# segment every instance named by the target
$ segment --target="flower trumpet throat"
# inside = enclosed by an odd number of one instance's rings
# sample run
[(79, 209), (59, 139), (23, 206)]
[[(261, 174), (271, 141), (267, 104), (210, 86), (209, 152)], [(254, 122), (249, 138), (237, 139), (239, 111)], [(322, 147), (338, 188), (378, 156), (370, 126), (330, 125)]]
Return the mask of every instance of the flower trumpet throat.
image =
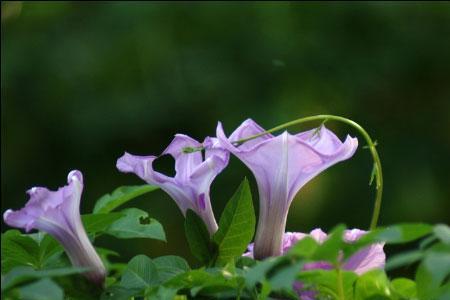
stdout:
[[(295, 196), (304, 185), (320, 173), (329, 167), (352, 156), (356, 151), (358, 144), (358, 140), (349, 136), (343, 142), (332, 132), (324, 126), (311, 130), (292, 135), (285, 131), (277, 137), (267, 132), (252, 120), (248, 119), (241, 124), (229, 137), (226, 136), (220, 122), (217, 127), (216, 134), (221, 146), (239, 158), (254, 174), (258, 187), (260, 209), (254, 251), (255, 258), (260, 259), (281, 254), (283, 235), (285, 231), (286, 219), (290, 205)], [(232, 142), (242, 140), (251, 135), (257, 138), (249, 139), (238, 147)]]
[(52, 191), (42, 187), (35, 187), (27, 191), (30, 198), (26, 205), (22, 209), (15, 211), (10, 209), (5, 212), (3, 216), (5, 223), (13, 227), (25, 229), (27, 232), (33, 229), (37, 229), (48, 233), (61, 243), (72, 264), (77, 267), (83, 267), (89, 269), (84, 274), (89, 280), (99, 285), (103, 285), (106, 274), (106, 270), (101, 260), (90, 241), (84, 228), (82, 223), (79, 209), (83, 187), (83, 177), (81, 171), (71, 171), (68, 176), (68, 185), (60, 188), (56, 191)]

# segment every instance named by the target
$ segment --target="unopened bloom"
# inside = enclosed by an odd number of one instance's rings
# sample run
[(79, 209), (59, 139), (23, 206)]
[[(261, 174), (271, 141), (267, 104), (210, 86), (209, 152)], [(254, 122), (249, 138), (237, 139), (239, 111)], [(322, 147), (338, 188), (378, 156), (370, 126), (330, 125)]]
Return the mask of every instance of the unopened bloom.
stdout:
[[(210, 198), (210, 186), (215, 177), (228, 165), (229, 153), (219, 147), (217, 139), (213, 138), (206, 138), (203, 145), (195, 140), (185, 135), (177, 134), (168, 147), (163, 151), (162, 155), (169, 154), (175, 159), (175, 166), (176, 174), (173, 178), (158, 172), (153, 169), (153, 162), (159, 156), (137, 156), (126, 153), (118, 159), (116, 167), (121, 171), (134, 173), (148, 183), (158, 186), (171, 196), (178, 206), (184, 215), (189, 208), (198, 214), (206, 225), (211, 235), (217, 231), (218, 227), (211, 207)], [(200, 148), (205, 146), (205, 158), (203, 159), (201, 151), (196, 151), (189, 153), (185, 153), (182, 149), (189, 148)]]
[(289, 207), (297, 192), (310, 180), (329, 167), (352, 156), (356, 150), (358, 143), (357, 139), (347, 136), (345, 142), (341, 142), (331, 131), (322, 126), (317, 130), (312, 130), (293, 135), (285, 132), (280, 135), (265, 134), (239, 145), (232, 143), (244, 138), (263, 133), (265, 130), (253, 121), (249, 119), (243, 122), (227, 139), (220, 122), (217, 127), (217, 137), (221, 145), (240, 159), (254, 173), (258, 186), (260, 208), (259, 217), (255, 241), (255, 258), (261, 259), (270, 256), (280, 255), (282, 251), (282, 242)]
[(22, 209), (15, 211), (8, 209), (3, 216), (5, 223), (12, 227), (23, 228), (28, 232), (33, 229), (37, 229), (46, 232), (51, 235), (62, 244), (71, 262), (75, 266), (88, 268), (84, 275), (90, 280), (99, 285), (103, 284), (106, 272), (105, 268), (101, 260), (90, 241), (82, 224), (79, 207), (83, 188), (83, 178), (81, 172), (75, 170), (68, 173), (68, 185), (60, 188), (55, 192), (43, 187), (34, 187), (27, 191), (30, 198), (26, 205)]

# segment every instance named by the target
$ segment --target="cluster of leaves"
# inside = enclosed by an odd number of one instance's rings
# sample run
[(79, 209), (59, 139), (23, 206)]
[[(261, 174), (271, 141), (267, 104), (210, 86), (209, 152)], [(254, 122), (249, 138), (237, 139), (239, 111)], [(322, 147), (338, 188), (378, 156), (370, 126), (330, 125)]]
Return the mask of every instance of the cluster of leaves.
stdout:
[[(318, 244), (314, 239), (307, 237), (301, 240), (284, 255), (259, 261), (242, 256), (254, 236), (255, 216), (248, 182), (244, 180), (225, 208), (220, 219), (218, 231), (211, 237), (201, 219), (192, 210), (186, 213), (185, 230), (191, 251), (201, 264), (200, 268), (192, 269), (183, 258), (169, 255), (152, 259), (144, 255), (137, 255), (126, 264), (109, 262), (110, 257), (119, 255), (112, 250), (97, 248), (109, 272), (104, 289), (93, 286), (80, 275), (87, 270), (72, 267), (59, 244), (50, 236), (44, 233), (23, 234), (16, 230), (9, 230), (2, 234), (2, 299), (52, 300), (67, 299), (196, 299), (295, 299), (311, 297), (318, 299), (390, 299), (394, 300), (413, 299), (450, 299), (450, 229), (447, 225), (400, 224), (378, 229), (371, 232), (352, 244), (344, 242), (342, 238), (345, 225), (336, 226), (323, 244)], [(117, 211), (119, 206), (138, 196), (157, 189), (151, 185), (122, 187), (98, 200), (92, 214), (83, 215), (82, 219), (88, 233), (93, 240), (105, 234), (121, 239), (134, 238), (166, 239), (161, 223), (149, 217), (147, 212), (134, 208)], [(339, 264), (360, 249), (378, 241), (387, 245), (413, 243), (419, 245), (416, 250), (401, 253), (389, 258), (385, 270), (375, 270), (359, 275), (342, 269)], [(391, 278), (386, 272), (408, 265), (418, 266), (414, 278)], [(315, 261), (327, 261), (336, 266), (331, 270), (303, 270), (303, 264)]]

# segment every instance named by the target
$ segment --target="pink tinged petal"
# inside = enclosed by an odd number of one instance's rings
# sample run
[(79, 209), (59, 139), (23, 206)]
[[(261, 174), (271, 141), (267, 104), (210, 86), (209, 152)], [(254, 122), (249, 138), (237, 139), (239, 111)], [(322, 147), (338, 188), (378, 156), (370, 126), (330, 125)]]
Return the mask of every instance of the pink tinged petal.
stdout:
[(250, 243), (247, 248), (247, 252), (246, 252), (242, 255), (246, 257), (254, 258), (253, 253), (254, 247), (254, 243)]
[(198, 206), (199, 206), (201, 210), (205, 210), (206, 206), (205, 201), (205, 194), (203, 193), (199, 195), (198, 200)]
[(174, 179), (153, 170), (152, 162), (158, 157), (154, 156), (142, 156), (132, 155), (126, 152), (125, 154), (117, 160), (116, 166), (121, 172), (128, 173), (133, 173), (148, 183), (156, 185), (168, 181), (172, 181)]
[(216, 232), (218, 228), (210, 202), (209, 195), (209, 191), (208, 194), (203, 194), (204, 196), (199, 199), (198, 208), (194, 210), (202, 219), (204, 222), (211, 236)]
[(203, 145), (186, 135), (177, 134), (170, 144), (162, 154), (169, 154), (175, 158), (175, 164), (176, 174), (174, 178), (169, 177), (153, 170), (152, 163), (157, 157), (155, 156), (137, 156), (126, 153), (117, 162), (117, 167), (121, 172), (134, 173), (147, 182), (158, 186), (171, 196), (171, 198), (177, 203), (184, 216), (189, 208), (195, 211), (203, 220), (212, 235), (217, 230), (217, 226), (211, 206), (209, 194), (210, 186), (215, 177), (228, 165), (229, 155), (214, 138), (206, 138), (205, 160), (203, 160), (201, 152), (184, 153), (183, 148), (188, 147), (195, 148)]
[(303, 269), (304, 270), (311, 270), (318, 269), (329, 270), (333, 269), (333, 265), (331, 263), (324, 261), (321, 261), (317, 262), (313, 262), (304, 264)]
[(345, 263), (343, 267), (345, 270), (349, 270), (353, 271), (359, 275), (374, 269), (383, 269), (385, 265), (386, 256), (383, 250), (383, 244), (374, 244), (367, 247), (359, 251), (350, 257)]
[(310, 236), (320, 244), (322, 244), (327, 238), (327, 234), (324, 232), (319, 228), (315, 229), (310, 232)]
[[(376, 269), (384, 269), (386, 257), (383, 249), (384, 245), (383, 243), (376, 243), (368, 246), (360, 250), (351, 256), (345, 263), (343, 267), (344, 269), (353, 271), (359, 275), (371, 270)], [(362, 230), (356, 229), (346, 230), (344, 236), (344, 240), (349, 243), (353, 243), (368, 232)]]
[(7, 210), (4, 214), (4, 220), (8, 225), (20, 228), (25, 228), (27, 232), (32, 229), (37, 229), (46, 232), (51, 235), (61, 243), (73, 265), (81, 267), (86, 267), (91, 270), (83, 274), (94, 283), (102, 284), (104, 280), (106, 272), (102, 262), (88, 238), (81, 221), (79, 207), (83, 185), (83, 178), (81, 172), (77, 171), (71, 171), (68, 177), (68, 185), (58, 189), (57, 191), (51, 191), (45, 188), (38, 187), (30, 189), (28, 192), (30, 199), (25, 207), (15, 212), (11, 210)]
[(205, 162), (209, 159), (214, 159), (217, 167), (218, 172), (222, 171), (227, 165), (229, 161), (229, 157), (230, 155), (229, 151), (228, 151), (222, 147), (218, 139), (216, 138), (207, 137), (205, 140), (203, 144), (205, 148)]
[(283, 237), (283, 244), (282, 251), (283, 255), (285, 253), (294, 245), (300, 240), (304, 238), (306, 235), (302, 233), (296, 232), (286, 232)]
[(181, 183), (178, 183), (175, 179), (158, 172), (154, 171), (152, 164), (157, 157), (155, 156), (141, 156), (133, 155), (126, 153), (118, 159), (116, 166), (121, 172), (129, 173), (133, 173), (135, 174), (149, 184), (152, 184), (158, 186), (171, 196), (176, 202), (183, 214), (190, 208), (192, 209), (194, 201), (191, 200), (194, 194), (191, 190)]
[(33, 229), (35, 218), (35, 217), (24, 212), (23, 210), (15, 211), (9, 209), (3, 213), (3, 218), (6, 224), (12, 227), (21, 228), (23, 228), (28, 232)]
[[(210, 150), (207, 149), (206, 152), (205, 160), (195, 168), (188, 178), (188, 183), (193, 186), (198, 192), (209, 193), (209, 188), (216, 176), (227, 166), (229, 159), (229, 154), (225, 151), (220, 149)], [(210, 151), (214, 151), (218, 154), (211, 154)]]
[(317, 292), (313, 290), (308, 290), (304, 289), (304, 285), (302, 282), (298, 281), (296, 281), (295, 283), (294, 281), (293, 287), (294, 291), (299, 295), (301, 300), (315, 300), (316, 298)]
[(194, 171), (196, 167), (202, 163), (202, 156), (200, 151), (189, 153), (184, 153), (182, 148), (189, 147), (201, 147), (201, 144), (188, 136), (180, 134), (177, 134), (167, 148), (163, 151), (162, 155), (166, 154), (170, 154), (175, 160), (175, 168), (176, 172), (175, 179), (185, 182), (188, 181), (190, 174)]
[(262, 136), (238, 146), (233, 144), (234, 141), (264, 132), (264, 130), (251, 120), (247, 120), (227, 139), (220, 122), (217, 127), (216, 134), (222, 146), (235, 155), (251, 170), (257, 181), (260, 200), (260, 213), (255, 241), (255, 258), (261, 258), (279, 255), (282, 250), (282, 241), (289, 207), (291, 202), (301, 187), (324, 170), (340, 161), (350, 158), (357, 148), (357, 139), (349, 138), (343, 143), (330, 131), (322, 127), (316, 136), (310, 131), (296, 135), (291, 135), (285, 132), (278, 136), (266, 135)]
[[(231, 134), (229, 139), (231, 143), (235, 142), (239, 140), (263, 133), (265, 130), (255, 122), (251, 119), (247, 119)], [(244, 151), (250, 150), (261, 142), (269, 139), (275, 137), (271, 134), (264, 134), (264, 135), (248, 141), (239, 146), (238, 145), (239, 150)], [(219, 122), (220, 127), (222, 127), (221, 123)]]
[[(265, 131), (250, 120), (246, 120), (232, 135), (228, 141), (219, 122), (217, 129), (217, 136), (223, 147), (224, 147), (241, 159), (252, 171), (257, 181), (260, 198), (260, 211), (255, 242), (255, 257), (259, 259), (269, 256), (280, 255), (282, 251), (282, 242), (289, 204), (287, 200), (288, 188), (288, 134), (286, 133), (280, 136), (273, 138), (266, 136), (252, 140), (252, 143), (245, 143), (237, 148), (230, 141), (260, 133)], [(258, 139), (260, 143), (255, 143)]]

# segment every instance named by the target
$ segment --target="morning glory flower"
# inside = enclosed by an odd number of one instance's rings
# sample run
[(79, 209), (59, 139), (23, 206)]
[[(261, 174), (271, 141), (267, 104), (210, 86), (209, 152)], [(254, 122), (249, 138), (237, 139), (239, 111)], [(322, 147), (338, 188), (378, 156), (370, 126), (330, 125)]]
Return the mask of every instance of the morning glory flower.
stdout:
[(277, 136), (266, 134), (238, 145), (234, 142), (254, 135), (263, 133), (265, 130), (249, 118), (244, 122), (227, 138), (219, 121), (216, 133), (221, 145), (240, 159), (254, 174), (258, 187), (260, 207), (259, 217), (255, 241), (255, 257), (259, 259), (271, 256), (276, 256), (282, 254), (282, 243), (289, 206), (297, 193), (305, 184), (321, 172), (331, 166), (352, 156), (356, 150), (358, 143), (357, 139), (348, 136), (343, 143), (329, 130), (322, 126), (318, 129), (311, 130), (294, 135), (285, 132)]
[[(352, 271), (360, 275), (365, 273), (374, 269), (383, 269), (385, 264), (386, 257), (383, 248), (385, 243), (376, 243), (365, 247), (352, 255), (352, 256), (342, 263), (342, 268), (348, 271)], [(317, 243), (322, 244), (328, 237), (328, 235), (320, 229), (314, 229), (308, 234), (297, 232), (286, 232), (283, 236), (282, 251), (280, 255), (287, 253), (289, 249), (299, 241), (308, 236), (312, 237)], [(358, 229), (352, 229), (350, 230), (345, 230), (343, 238), (346, 243), (354, 243), (368, 232)], [(333, 265), (331, 263), (324, 261), (320, 261), (318, 262), (306, 263), (303, 268), (304, 270), (319, 269), (333, 269)], [(247, 252), (243, 256), (253, 257), (254, 245), (253, 243), (248, 246)]]
[[(386, 258), (383, 248), (385, 243), (376, 243), (365, 247), (355, 253), (349, 258), (342, 262), (342, 268), (348, 271), (352, 271), (359, 275), (375, 269), (384, 269)], [(287, 253), (289, 249), (302, 239), (308, 236), (312, 237), (317, 242), (321, 244), (328, 238), (327, 234), (320, 229), (314, 229), (308, 234), (297, 232), (286, 232), (283, 236), (282, 252), (281, 255)], [(303, 282), (295, 281), (293, 287), (302, 300), (312, 300), (316, 299), (316, 291), (312, 290), (305, 290)], [(368, 232), (358, 229), (352, 229), (350, 230), (345, 230), (343, 238), (346, 243), (354, 243)], [(310, 270), (319, 269), (330, 270), (334, 268), (331, 263), (324, 261), (305, 263), (302, 270)], [(253, 257), (254, 245), (253, 243), (248, 246), (247, 252), (242, 256)]]
[[(229, 153), (220, 147), (216, 138), (207, 137), (203, 144), (185, 135), (177, 134), (168, 147), (163, 151), (162, 155), (169, 154), (175, 159), (175, 166), (176, 174), (173, 178), (158, 172), (153, 169), (153, 162), (159, 156), (137, 156), (126, 153), (117, 160), (117, 167), (120, 171), (128, 173), (134, 173), (149, 184), (158, 186), (171, 196), (185, 216), (187, 209), (193, 210), (205, 223), (211, 235), (217, 231), (218, 227), (211, 207), (210, 198), (210, 186), (215, 177), (228, 165)], [(186, 148), (202, 148), (203, 146), (205, 150), (205, 155), (203, 159), (201, 151), (195, 151), (188, 153), (182, 151)]]
[(55, 192), (43, 187), (34, 187), (27, 191), (30, 198), (26, 205), (22, 209), (15, 211), (8, 209), (3, 216), (5, 223), (13, 227), (25, 229), (28, 232), (33, 229), (41, 230), (51, 235), (62, 244), (72, 264), (77, 267), (83, 267), (88, 268), (87, 272), (83, 273), (89, 280), (99, 285), (103, 284), (106, 273), (105, 267), (90, 241), (82, 224), (79, 207), (83, 188), (83, 177), (81, 172), (75, 170), (68, 173), (68, 185), (60, 188)]

